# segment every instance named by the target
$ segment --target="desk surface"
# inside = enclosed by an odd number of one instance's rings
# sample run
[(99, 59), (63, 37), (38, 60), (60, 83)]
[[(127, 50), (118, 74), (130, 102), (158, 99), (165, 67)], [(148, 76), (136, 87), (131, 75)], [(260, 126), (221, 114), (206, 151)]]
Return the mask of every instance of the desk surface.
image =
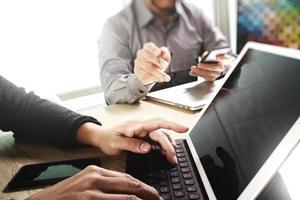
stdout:
[[(14, 144), (14, 140), (11, 133), (2, 133), (0, 136), (0, 189), (0, 199), (23, 199), (38, 191), (36, 190), (31, 190), (19, 192), (7, 193), (2, 192), (6, 185), (22, 165), (37, 163), (79, 158), (88, 157), (99, 155), (102, 161), (102, 167), (109, 169), (120, 171), (124, 171), (125, 167), (126, 154), (124, 153), (118, 156), (110, 157), (105, 155), (94, 148), (85, 148), (69, 150), (63, 150), (48, 146), (42, 146), (26, 144)], [(90, 115), (98, 119), (104, 126), (108, 126), (128, 120), (135, 119), (146, 119), (159, 117), (180, 123), (190, 128), (197, 116), (198, 112), (192, 112), (166, 105), (149, 101), (143, 101), (134, 105), (123, 104), (108, 106), (99, 106), (79, 111), (83, 114)], [(174, 138), (182, 138), (187, 134), (174, 134)]]

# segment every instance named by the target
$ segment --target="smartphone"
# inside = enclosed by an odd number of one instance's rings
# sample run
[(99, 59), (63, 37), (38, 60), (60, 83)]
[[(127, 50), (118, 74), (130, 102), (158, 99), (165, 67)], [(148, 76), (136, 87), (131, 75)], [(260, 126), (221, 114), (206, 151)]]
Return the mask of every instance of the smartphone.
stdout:
[(205, 63), (214, 64), (218, 63), (217, 56), (222, 54), (226, 54), (231, 52), (231, 48), (229, 47), (223, 47), (225, 48), (212, 49), (214, 50), (206, 51), (204, 52), (201, 57), (198, 58), (198, 63)]
[(201, 55), (203, 56), (199, 57), (199, 63), (215, 64), (219, 62), (218, 61), (217, 58), (211, 55), (212, 53), (212, 51), (206, 51)]
[(96, 157), (88, 158), (72, 160), (43, 163), (22, 166), (19, 171), (15, 175), (5, 188), (4, 192), (8, 192), (13, 191), (25, 189), (35, 188), (54, 184), (67, 178), (70, 177), (79, 172), (89, 165), (95, 165), (100, 166), (101, 162), (100, 163), (100, 158)]

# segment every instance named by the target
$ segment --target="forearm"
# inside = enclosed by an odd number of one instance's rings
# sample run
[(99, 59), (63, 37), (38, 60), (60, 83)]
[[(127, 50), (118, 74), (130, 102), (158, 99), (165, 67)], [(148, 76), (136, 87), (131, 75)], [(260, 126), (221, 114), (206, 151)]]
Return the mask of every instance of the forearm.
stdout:
[(121, 25), (119, 20), (110, 19), (106, 23), (100, 36), (98, 41), (99, 51), (99, 58), (100, 76), (101, 84), (105, 91), (105, 98), (107, 104), (127, 103), (132, 103), (137, 102), (144, 97), (149, 90), (133, 75), (133, 61), (135, 58), (135, 53), (132, 52), (132, 48), (129, 43), (130, 38), (130, 34), (127, 27)]
[(33, 93), (26, 93), (24, 89), (18, 87), (1, 77), (0, 78), (1, 87), (0, 90), (0, 129), (4, 131), (12, 131), (16, 140), (24, 140), (32, 142), (43, 142), (52, 143), (61, 146), (68, 146), (78, 144), (75, 136), (77, 129), (84, 123), (89, 122), (100, 123), (91, 117), (83, 116), (68, 109), (44, 99), (42, 99)]
[(81, 115), (61, 106), (40, 98), (39, 102), (35, 102), (36, 104), (31, 105), (27, 112), (23, 117), (19, 119), (22, 123), (12, 128), (16, 140), (26, 140), (29, 142), (38, 142), (36, 143), (44, 142), (55, 145), (61, 147), (66, 147), (75, 146), (79, 145), (79, 144), (76, 138), (76, 132), (84, 123), (91, 122), (95, 123), (100, 124), (97, 120), (91, 117)]

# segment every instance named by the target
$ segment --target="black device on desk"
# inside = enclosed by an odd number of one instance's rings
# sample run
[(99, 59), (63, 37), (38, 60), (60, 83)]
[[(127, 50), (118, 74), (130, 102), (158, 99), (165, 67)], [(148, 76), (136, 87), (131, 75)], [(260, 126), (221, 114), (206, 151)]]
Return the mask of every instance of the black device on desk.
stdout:
[(54, 184), (67, 178), (70, 177), (79, 172), (89, 165), (95, 165), (100, 166), (100, 158), (96, 157), (88, 158), (72, 160), (61, 161), (26, 165), (20, 168), (20, 169), (8, 184), (4, 192), (7, 192), (16, 190), (25, 189), (44, 186)]

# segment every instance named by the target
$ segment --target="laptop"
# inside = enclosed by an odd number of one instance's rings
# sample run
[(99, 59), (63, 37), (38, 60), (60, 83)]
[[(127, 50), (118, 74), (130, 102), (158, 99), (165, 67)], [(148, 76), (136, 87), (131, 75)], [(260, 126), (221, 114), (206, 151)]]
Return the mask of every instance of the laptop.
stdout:
[(300, 51), (258, 43), (249, 42), (243, 49), (232, 67), (224, 78), (224, 83), (219, 88), (211, 102), (203, 107), (185, 140), (177, 140), (177, 147), (176, 151), (178, 162), (178, 166), (171, 166), (158, 150), (153, 150), (149, 154), (143, 155), (128, 153), (126, 171), (133, 176), (156, 188), (165, 200), (183, 199), (226, 200), (234, 199), (249, 200), (258, 198), (287, 157), (300, 141), (300, 86), (299, 82), (300, 66)]
[[(206, 103), (210, 101), (210, 100), (215, 94), (217, 92), (218, 86), (222, 85), (223, 79), (221, 78), (218, 80), (212, 82), (204, 81), (206, 80), (198, 76), (198, 80), (184, 84), (180, 84), (180, 85), (160, 90), (151, 92), (146, 95), (146, 98), (163, 103), (174, 106), (193, 111), (202, 109)], [(205, 57), (206, 62), (213, 62), (216, 60), (216, 56), (220, 54), (230, 53), (232, 48), (226, 47), (225, 48), (215, 49), (211, 51), (206, 58)], [(228, 67), (226, 67), (226, 71), (234, 60), (235, 55), (230, 58)], [(199, 57), (199, 62), (201, 62), (201, 57)]]
[(212, 82), (208, 82), (201, 78), (198, 78), (198, 81), (194, 81), (189, 83), (183, 84), (169, 88), (164, 89), (148, 93), (145, 98), (163, 103), (174, 106), (193, 111), (202, 109), (207, 102), (213, 97), (218, 88), (222, 83), (222, 79)]

